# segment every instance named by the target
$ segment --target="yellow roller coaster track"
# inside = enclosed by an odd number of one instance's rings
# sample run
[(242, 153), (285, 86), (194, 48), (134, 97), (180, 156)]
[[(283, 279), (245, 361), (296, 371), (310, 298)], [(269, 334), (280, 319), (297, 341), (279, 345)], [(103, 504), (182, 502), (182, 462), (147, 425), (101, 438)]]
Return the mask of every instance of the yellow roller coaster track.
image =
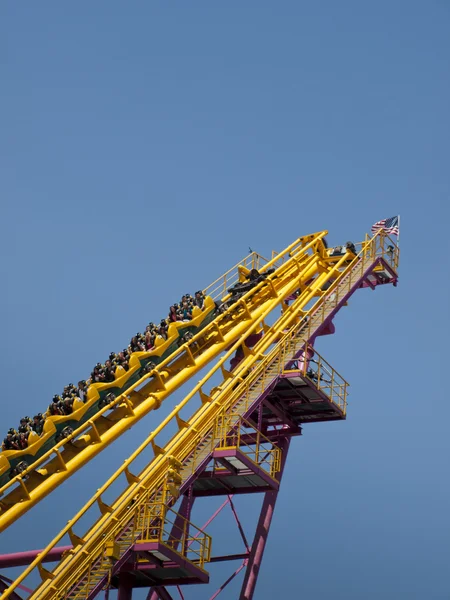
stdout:
[[(163, 526), (155, 525), (158, 519), (166, 520), (181, 488), (217, 446), (226, 443), (226, 435), (230, 428), (238, 426), (243, 418), (247, 418), (255, 402), (272, 386), (279, 376), (292, 369), (292, 361), (306, 350), (306, 345), (358, 286), (363, 276), (368, 277), (381, 268), (378, 261), (381, 257), (394, 273), (398, 264), (398, 249), (382, 234), (363, 242), (357, 256), (346, 254), (331, 264), (322, 264), (313, 280), (303, 287), (305, 269), (310, 271), (314, 256), (301, 264), (295, 257), (296, 273), (278, 289), (269, 284), (273, 303), (276, 295), (285, 298), (300, 288), (300, 292), (290, 306), (284, 303), (281, 315), (271, 327), (264, 324), (271, 302), (263, 303), (265, 309), (247, 313), (248, 327), (242, 330), (241, 337), (227, 340), (225, 353), (209, 372), (101, 488), (5, 592), (3, 597), (7, 598), (37, 568), (43, 581), (30, 598), (34, 599), (67, 598), (85, 598), (106, 580), (115, 560), (120, 560), (133, 544), (142, 543), (163, 532)], [(345, 416), (347, 383), (319, 356), (319, 362), (331, 378), (327, 384), (326, 394)], [(225, 364), (245, 338), (262, 327), (265, 333), (253, 348), (245, 351), (244, 358), (232, 374), (225, 369)], [(41, 566), (46, 556), (67, 535), (74, 546), (51, 573)], [(73, 527), (96, 505), (102, 514), (84, 535), (76, 535)], [(202, 569), (210, 553), (210, 539), (201, 532), (199, 545), (194, 562)], [(153, 449), (154, 458), (137, 476), (130, 471), (131, 465), (149, 446)], [(101, 498), (118, 479), (126, 486), (117, 499), (108, 505)], [(201, 400), (200, 407), (187, 419), (180, 414), (195, 395)], [(172, 423), (176, 423), (178, 430), (168, 441), (159, 446), (157, 440)], [(208, 394), (203, 389), (218, 371), (222, 371), (223, 381)], [(280, 459), (279, 451), (274, 448), (269, 467), (270, 475), (275, 476)], [(291, 258), (285, 261), (286, 272), (290, 272)], [(255, 294), (263, 294), (262, 286)]]
[(264, 271), (275, 267), (274, 273), (247, 293), (237, 302), (151, 371), (74, 431), (70, 436), (58, 443), (20, 475), (14, 478), (0, 489), (0, 533), (7, 527), (121, 435), (149, 412), (160, 407), (161, 403), (190, 378), (237, 340), (245, 338), (252, 323), (258, 323), (294, 292), (320, 273), (318, 281), (325, 282), (336, 270), (337, 258), (331, 259), (326, 256), (324, 245), (321, 241), (326, 232), (319, 232), (299, 239), (268, 262), (257, 255), (250, 256), (209, 286), (204, 292), (217, 300), (230, 298), (226, 288), (240, 280), (256, 263)]

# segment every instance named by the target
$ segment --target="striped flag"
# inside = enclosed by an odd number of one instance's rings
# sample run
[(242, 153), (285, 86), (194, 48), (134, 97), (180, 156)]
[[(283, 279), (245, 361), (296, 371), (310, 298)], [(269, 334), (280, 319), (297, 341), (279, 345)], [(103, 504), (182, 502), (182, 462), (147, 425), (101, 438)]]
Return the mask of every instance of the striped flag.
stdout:
[(395, 216), (390, 218), (379, 221), (374, 224), (371, 229), (372, 234), (375, 234), (382, 229), (385, 233), (399, 235), (399, 217)]

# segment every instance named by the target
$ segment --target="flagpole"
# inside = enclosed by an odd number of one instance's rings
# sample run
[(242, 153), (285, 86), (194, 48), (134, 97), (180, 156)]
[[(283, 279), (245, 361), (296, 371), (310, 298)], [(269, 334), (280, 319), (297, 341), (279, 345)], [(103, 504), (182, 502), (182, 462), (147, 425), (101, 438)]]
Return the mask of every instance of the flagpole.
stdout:
[(400, 230), (400, 215), (398, 215), (398, 229), (397, 244), (398, 249), (399, 247)]

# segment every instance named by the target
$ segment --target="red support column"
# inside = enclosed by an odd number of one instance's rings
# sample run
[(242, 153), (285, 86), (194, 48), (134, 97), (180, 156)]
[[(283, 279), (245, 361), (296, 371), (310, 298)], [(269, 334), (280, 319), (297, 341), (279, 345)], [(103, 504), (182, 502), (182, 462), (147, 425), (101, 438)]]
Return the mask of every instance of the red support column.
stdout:
[(131, 600), (133, 591), (133, 578), (127, 573), (119, 574), (119, 578), (118, 593), (117, 600)]
[[(264, 499), (259, 520), (252, 545), (251, 551), (246, 570), (239, 600), (252, 600), (256, 585), (269, 532), (278, 493), (278, 491), (270, 491), (265, 493)], [(282, 453), (281, 466), (278, 479), (281, 482), (283, 472), (291, 439), (287, 437), (282, 440), (280, 446)]]
[[(6, 568), (18, 566), (24, 566), (30, 564), (36, 557), (40, 553), (44, 551), (41, 548), (40, 550), (36, 550), (21, 552), (0, 555), (0, 568)], [(42, 561), (43, 562), (52, 562), (60, 560), (64, 552), (72, 549), (72, 546), (68, 546), (56, 547), (49, 551)]]

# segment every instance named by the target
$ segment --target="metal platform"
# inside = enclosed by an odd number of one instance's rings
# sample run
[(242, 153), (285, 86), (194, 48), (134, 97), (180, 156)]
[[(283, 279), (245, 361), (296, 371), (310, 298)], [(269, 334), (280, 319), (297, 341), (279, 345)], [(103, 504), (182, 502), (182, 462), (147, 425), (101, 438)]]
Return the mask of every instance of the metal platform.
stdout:
[(252, 460), (241, 450), (237, 448), (216, 449), (213, 453), (212, 465), (201, 473), (192, 485), (192, 494), (197, 497), (208, 496), (230, 495), (254, 493), (260, 493), (279, 489), (279, 482), (268, 474), (263, 468)]
[[(285, 372), (279, 379), (276, 386), (263, 403), (263, 420), (267, 427), (289, 423), (298, 425), (308, 423), (341, 420), (346, 418), (344, 406), (340, 406), (331, 399), (324, 387), (317, 387), (317, 381), (315, 382), (299, 370), (294, 369), (290, 372)], [(256, 414), (251, 416), (254, 420)]]
[(119, 574), (127, 574), (127, 578), (133, 588), (166, 585), (180, 585), (204, 583), (209, 583), (209, 574), (203, 569), (172, 548), (166, 543), (156, 541), (136, 544), (132, 547), (129, 558), (111, 578), (111, 587), (119, 588), (121, 584)]

